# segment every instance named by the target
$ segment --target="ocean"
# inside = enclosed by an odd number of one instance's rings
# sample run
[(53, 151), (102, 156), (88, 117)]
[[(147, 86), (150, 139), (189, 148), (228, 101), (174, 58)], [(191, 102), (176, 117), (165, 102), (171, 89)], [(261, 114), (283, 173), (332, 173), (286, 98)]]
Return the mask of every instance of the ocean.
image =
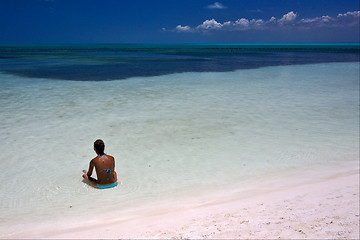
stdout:
[[(180, 45), (110, 44), (106, 45), (0, 45), (0, 133), (3, 138), (0, 149), (3, 156), (1, 160), (0, 237), (5, 238), (29, 229), (29, 224), (36, 223), (40, 226), (63, 223), (65, 219), (92, 222), (115, 211), (125, 218), (131, 210), (184, 198), (235, 185), (247, 188), (255, 181), (266, 181), (267, 177), (285, 174), (300, 176), (303, 169), (320, 169), (325, 166), (345, 164), (359, 160), (359, 44), (184, 44)], [(93, 142), (100, 137), (106, 144), (105, 152), (115, 157), (119, 183), (116, 188), (104, 190), (94, 189), (82, 181), (82, 169), (88, 169), (89, 161), (94, 157)]]

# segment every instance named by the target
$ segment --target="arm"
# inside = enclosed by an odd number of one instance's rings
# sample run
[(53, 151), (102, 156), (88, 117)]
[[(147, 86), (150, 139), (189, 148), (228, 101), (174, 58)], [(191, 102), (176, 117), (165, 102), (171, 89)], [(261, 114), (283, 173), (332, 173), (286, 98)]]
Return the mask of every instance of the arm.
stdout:
[(97, 180), (91, 177), (94, 166), (93, 160), (90, 161), (89, 168), (88, 172), (84, 171), (86, 170), (82, 171), (86, 174), (83, 175), (83, 178), (91, 182), (92, 182), (96, 183), (97, 181)]
[(91, 160), (89, 165), (89, 169), (87, 173), (88, 177), (89, 177), (89, 179), (92, 174), (94, 166), (93, 160)]
[(114, 176), (115, 182), (117, 182), (117, 174), (115, 170), (115, 158), (113, 158), (113, 162)]

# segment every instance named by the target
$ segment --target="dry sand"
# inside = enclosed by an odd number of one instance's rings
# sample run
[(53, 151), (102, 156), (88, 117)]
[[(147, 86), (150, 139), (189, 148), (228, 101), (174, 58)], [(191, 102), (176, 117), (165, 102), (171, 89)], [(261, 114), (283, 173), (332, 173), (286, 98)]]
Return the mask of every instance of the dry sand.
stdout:
[(357, 162), (346, 166), (326, 168), (320, 174), (318, 170), (309, 170), (305, 172), (290, 173), (281, 177), (268, 177), (244, 190), (231, 185), (228, 189), (218, 190), (207, 195), (178, 200), (151, 206), (146, 206), (119, 213), (115, 219), (108, 220), (104, 223), (98, 222), (89, 223), (85, 226), (81, 223), (69, 222), (42, 230), (35, 229), (14, 238), (105, 238), (187, 239), (252, 239), (359, 239), (359, 166)]

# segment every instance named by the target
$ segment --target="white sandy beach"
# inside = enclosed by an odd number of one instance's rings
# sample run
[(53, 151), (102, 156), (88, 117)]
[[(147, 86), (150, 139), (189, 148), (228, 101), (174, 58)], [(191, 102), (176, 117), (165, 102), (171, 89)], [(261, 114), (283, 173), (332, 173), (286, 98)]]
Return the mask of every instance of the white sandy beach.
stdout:
[(287, 176), (277, 177), (264, 177), (263, 181), (244, 190), (232, 186), (225, 190), (219, 190), (206, 195), (181, 199), (165, 203), (130, 210), (126, 212), (119, 212), (114, 218), (114, 214), (109, 214), (107, 220), (101, 219), (93, 223), (72, 222), (70, 218), (54, 226), (27, 226), (28, 231), (21, 234), (11, 236), (11, 238), (118, 238), (174, 239), (252, 239), (273, 239), (277, 238), (286, 239), (359, 239), (359, 167), (357, 161), (346, 166), (330, 167), (323, 169), (323, 171), (309, 170), (299, 173), (295, 176), (290, 172)]

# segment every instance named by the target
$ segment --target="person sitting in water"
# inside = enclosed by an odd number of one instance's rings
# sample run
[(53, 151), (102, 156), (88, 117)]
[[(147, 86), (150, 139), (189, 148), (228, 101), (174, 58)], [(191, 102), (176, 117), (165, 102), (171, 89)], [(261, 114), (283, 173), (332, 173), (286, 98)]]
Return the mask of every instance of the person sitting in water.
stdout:
[[(105, 146), (104, 142), (100, 139), (99, 139), (94, 142), (94, 150), (98, 156), (97, 156), (91, 160), (89, 165), (89, 169), (86, 173), (86, 170), (83, 170), (84, 173), (82, 177), (91, 185), (101, 189), (115, 187), (117, 184), (117, 175), (115, 171), (115, 159), (111, 156), (104, 153)], [(91, 178), (94, 166), (96, 171), (97, 179)]]

